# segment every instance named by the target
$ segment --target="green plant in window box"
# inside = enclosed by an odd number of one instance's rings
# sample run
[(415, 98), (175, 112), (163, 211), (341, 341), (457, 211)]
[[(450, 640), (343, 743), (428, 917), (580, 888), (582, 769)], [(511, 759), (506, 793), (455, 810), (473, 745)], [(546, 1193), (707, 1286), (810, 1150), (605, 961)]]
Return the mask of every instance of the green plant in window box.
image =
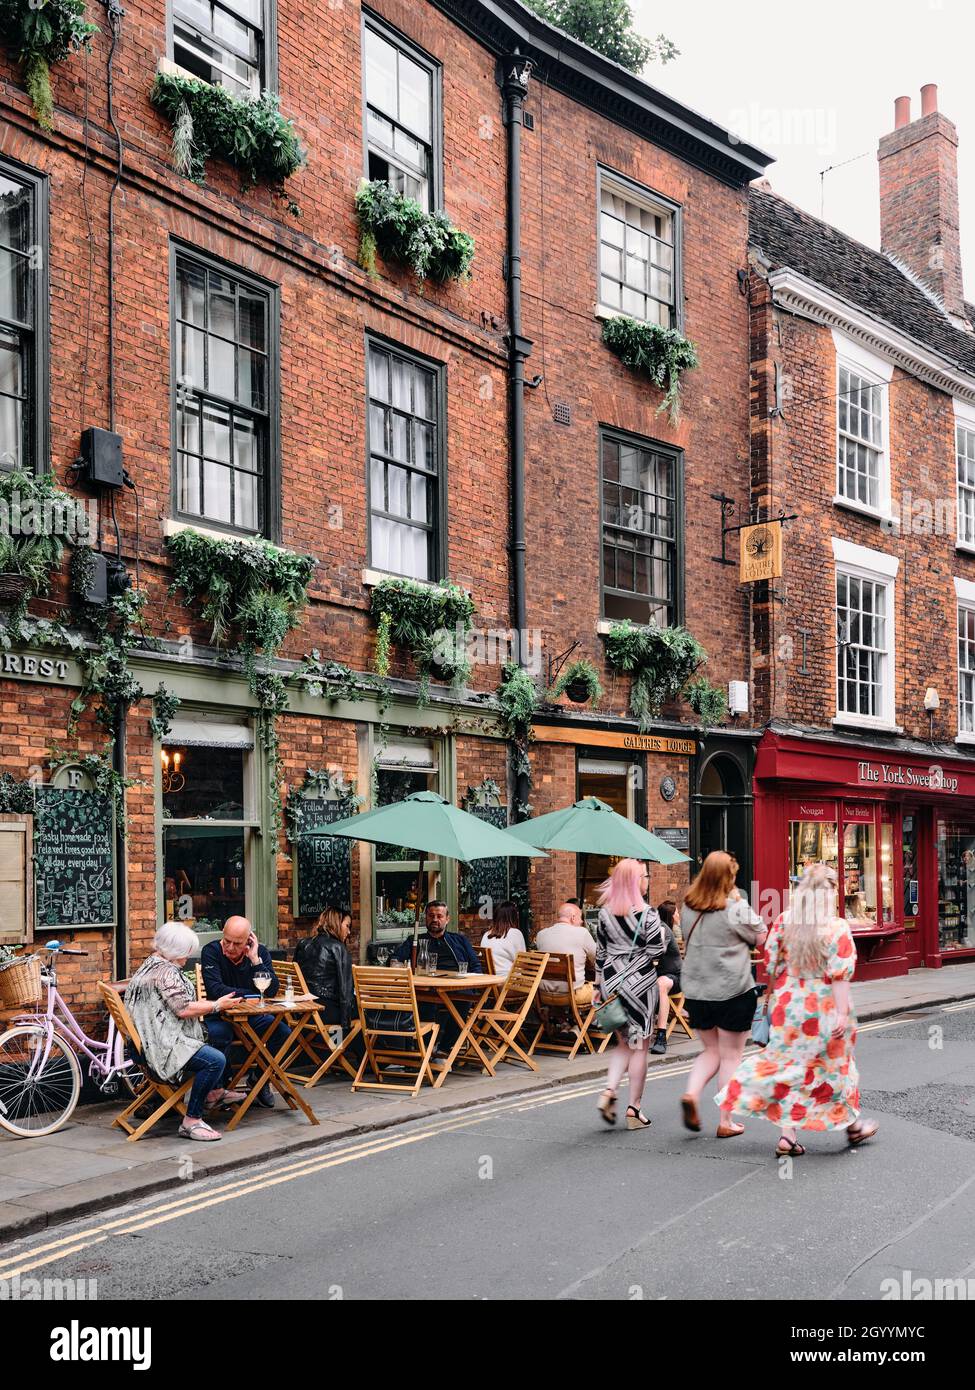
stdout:
[(388, 675), (390, 650), (393, 645), (405, 648), (411, 653), (419, 675), (418, 703), (422, 706), (427, 701), (431, 674), (457, 687), (470, 676), (471, 666), (466, 651), (466, 635), (471, 631), (475, 607), (473, 600), (461, 587), (445, 579), (435, 585), (425, 584), (406, 578), (382, 579), (372, 590), (370, 608), (377, 625), (375, 671), (382, 679)]
[(6, 524), (0, 532), (0, 602), (11, 605), (11, 622), (23, 617), (27, 604), (32, 598), (46, 596), (50, 591), (52, 574), (60, 568), (63, 557), (62, 530), (74, 534), (75, 500), (58, 486), (52, 474), (29, 474), (20, 470), (0, 469), (0, 505), (6, 518)]
[(26, 88), (39, 124), (46, 130), (52, 129), (54, 108), (49, 70), (83, 48), (90, 51), (92, 37), (99, 28), (85, 19), (85, 0), (0, 0), (0, 43), (14, 54), (22, 66)]
[(672, 423), (676, 423), (680, 413), (682, 378), (684, 372), (700, 365), (695, 345), (676, 329), (639, 321), (625, 316), (615, 316), (602, 322), (602, 340), (628, 368), (649, 378), (653, 385), (663, 390), (664, 395), (657, 413), (667, 410)]
[(614, 670), (631, 676), (630, 710), (639, 719), (641, 730), (646, 730), (651, 719), (659, 715), (663, 705), (678, 698), (695, 672), (707, 659), (707, 652), (685, 627), (636, 626), (625, 620), (615, 624), (605, 638), (607, 658)]
[(685, 692), (685, 697), (690, 707), (697, 716), (702, 729), (706, 730), (723, 722), (728, 710), (728, 701), (725, 689), (711, 684), (707, 677), (702, 676), (690, 683)]
[(372, 277), (376, 277), (376, 256), (408, 266), (419, 281), (428, 278), (439, 282), (468, 279), (475, 249), (474, 238), (456, 227), (444, 211), (427, 212), (417, 200), (391, 189), (385, 180), (364, 180), (360, 182), (355, 199), (355, 209), (360, 228), (359, 263)]
[(592, 708), (598, 707), (604, 692), (595, 666), (585, 658), (570, 663), (560, 672), (549, 693), (549, 698), (554, 700), (565, 694), (573, 703), (587, 704)]
[(237, 98), (224, 88), (200, 80), (175, 74), (157, 73), (150, 94), (151, 104), (173, 125), (173, 161), (176, 171), (203, 185), (208, 158), (221, 158), (240, 171), (244, 192), (260, 183), (269, 185), (293, 216), (300, 216), (300, 208), (284, 188), (285, 181), (304, 165), (306, 157), (291, 121), (280, 113), (277, 96), (267, 91), (252, 99)]

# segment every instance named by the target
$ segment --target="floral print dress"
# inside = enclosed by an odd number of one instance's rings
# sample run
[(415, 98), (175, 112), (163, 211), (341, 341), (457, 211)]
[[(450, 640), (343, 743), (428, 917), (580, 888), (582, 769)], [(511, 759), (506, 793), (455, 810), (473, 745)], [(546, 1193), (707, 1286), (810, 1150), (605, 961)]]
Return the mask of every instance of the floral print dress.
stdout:
[(775, 970), (769, 1007), (770, 1039), (764, 1051), (746, 1057), (727, 1086), (716, 1097), (717, 1104), (740, 1114), (760, 1116), (779, 1126), (818, 1131), (844, 1129), (859, 1117), (859, 1081), (854, 1052), (857, 1026), (852, 1007), (843, 1037), (832, 1039), (836, 1008), (831, 983), (851, 980), (856, 964), (856, 951), (849, 925), (842, 919), (833, 919), (825, 930), (827, 952), (823, 975), (814, 978), (797, 976), (791, 969), (782, 941), (782, 916), (771, 927), (766, 946), (766, 967)]

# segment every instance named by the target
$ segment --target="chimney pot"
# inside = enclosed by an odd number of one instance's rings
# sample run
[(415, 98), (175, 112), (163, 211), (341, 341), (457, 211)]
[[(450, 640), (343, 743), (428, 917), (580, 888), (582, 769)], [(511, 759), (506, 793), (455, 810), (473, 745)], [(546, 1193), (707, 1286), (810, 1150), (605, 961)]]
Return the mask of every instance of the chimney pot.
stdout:
[(895, 129), (899, 129), (909, 124), (911, 119), (910, 111), (911, 103), (909, 96), (901, 96), (895, 99)]
[(931, 83), (924, 85), (921, 89), (922, 111), (922, 117), (938, 112), (938, 89), (936, 84)]

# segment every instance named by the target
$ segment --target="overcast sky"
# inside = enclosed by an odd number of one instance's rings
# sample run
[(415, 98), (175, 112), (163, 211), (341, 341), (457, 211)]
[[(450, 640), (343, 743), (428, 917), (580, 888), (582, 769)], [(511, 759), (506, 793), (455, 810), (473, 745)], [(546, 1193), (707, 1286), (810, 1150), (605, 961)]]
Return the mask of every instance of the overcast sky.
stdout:
[(631, 0), (637, 30), (651, 37), (662, 31), (681, 49), (681, 56), (666, 66), (650, 65), (646, 79), (776, 157), (768, 175), (774, 189), (815, 215), (820, 215), (820, 169), (849, 160), (856, 161), (825, 175), (824, 218), (869, 245), (879, 246), (877, 147), (879, 137), (894, 127), (894, 98), (904, 93), (912, 99), (912, 119), (920, 115), (920, 86), (931, 81), (939, 86), (939, 107), (958, 127), (962, 249), (966, 297), (975, 300), (975, 6), (971, 0), (764, 0), (684, 0), (674, 8), (651, 0)]

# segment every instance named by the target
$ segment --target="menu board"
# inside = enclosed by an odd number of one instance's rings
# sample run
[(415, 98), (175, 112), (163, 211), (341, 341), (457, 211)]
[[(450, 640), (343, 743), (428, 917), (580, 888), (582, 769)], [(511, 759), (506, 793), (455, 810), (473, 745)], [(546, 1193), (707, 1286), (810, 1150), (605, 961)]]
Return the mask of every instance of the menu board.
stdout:
[(314, 834), (314, 830), (348, 817), (352, 813), (348, 801), (305, 796), (301, 801), (302, 817), (301, 831), (294, 848), (294, 910), (297, 917), (317, 916), (329, 906), (341, 908), (351, 903), (351, 841), (345, 838)]
[[(493, 909), (509, 898), (509, 862), (506, 857), (495, 858), (475, 860), (464, 866), (461, 884), (461, 903), (466, 910), (475, 911), (488, 904)], [(467, 808), (469, 813), (501, 830), (507, 829), (507, 808), (503, 806), (480, 806), (474, 805)]]
[(115, 923), (115, 827), (112, 799), (98, 792), (45, 786), (36, 788), (34, 818), (35, 921), (38, 927), (107, 926)]

